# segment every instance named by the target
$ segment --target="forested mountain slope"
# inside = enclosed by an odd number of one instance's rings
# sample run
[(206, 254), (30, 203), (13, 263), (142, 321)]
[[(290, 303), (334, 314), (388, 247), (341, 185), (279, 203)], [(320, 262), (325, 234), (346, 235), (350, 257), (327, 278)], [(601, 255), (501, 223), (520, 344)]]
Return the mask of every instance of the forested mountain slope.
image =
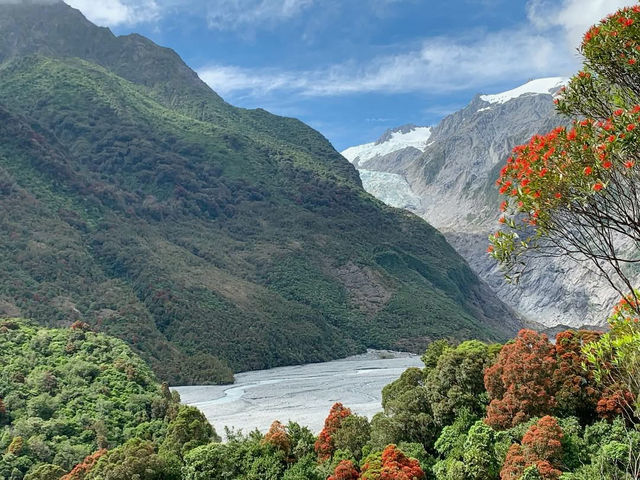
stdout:
[(0, 5), (0, 232), (0, 315), (30, 317), (43, 324), (67, 325), (78, 319), (125, 340), (146, 358), (160, 377), (175, 383), (230, 381), (233, 371), (336, 358), (360, 351), (367, 346), (422, 350), (429, 341), (439, 337), (502, 339), (517, 330), (519, 323), (437, 231), (412, 214), (386, 207), (363, 190), (356, 170), (318, 133), (297, 120), (231, 107), (201, 82), (176, 54), (136, 35), (115, 38), (108, 30), (93, 26), (78, 12), (62, 3), (51, 5)]

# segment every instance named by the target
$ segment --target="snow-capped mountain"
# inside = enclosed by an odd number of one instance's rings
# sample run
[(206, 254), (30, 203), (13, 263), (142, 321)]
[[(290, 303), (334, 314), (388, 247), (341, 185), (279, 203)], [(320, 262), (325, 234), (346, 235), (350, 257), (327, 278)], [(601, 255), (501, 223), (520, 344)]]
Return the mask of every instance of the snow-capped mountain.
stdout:
[(377, 141), (370, 143), (349, 148), (343, 151), (342, 155), (359, 168), (365, 166), (370, 160), (387, 155), (391, 153), (407, 149), (410, 149), (422, 152), (426, 149), (431, 133), (431, 127), (420, 127), (410, 124), (386, 131)]
[[(500, 169), (514, 146), (527, 141), (533, 134), (545, 132), (567, 121), (555, 113), (552, 97), (569, 79), (559, 77), (533, 80), (507, 92), (475, 96), (467, 107), (444, 118), (437, 126), (428, 129), (430, 134), (420, 139), (422, 148), (406, 145), (399, 141), (398, 129), (390, 130), (376, 142), (347, 149), (343, 154), (360, 170), (364, 164), (366, 171), (360, 173), (364, 187), (375, 196), (392, 205), (406, 208), (421, 216), (445, 234), (450, 242), (484, 280), (494, 288), (503, 301), (514, 308), (523, 318), (550, 326), (561, 324), (575, 326), (603, 324), (616, 295), (600, 278), (584, 266), (563, 259), (558, 261), (533, 259), (529, 273), (517, 287), (506, 283), (496, 264), (486, 253), (488, 234), (497, 228), (499, 197), (494, 184)], [(410, 126), (413, 130), (403, 126), (406, 133), (415, 132), (419, 127)], [(396, 174), (391, 176), (371, 172)]]
[(493, 104), (504, 104), (511, 100), (525, 96), (540, 95), (547, 95), (552, 94), (568, 83), (569, 78), (565, 77), (549, 77), (530, 81), (525, 84), (510, 90), (498, 94), (488, 95), (480, 95), (480, 99), (485, 102)]

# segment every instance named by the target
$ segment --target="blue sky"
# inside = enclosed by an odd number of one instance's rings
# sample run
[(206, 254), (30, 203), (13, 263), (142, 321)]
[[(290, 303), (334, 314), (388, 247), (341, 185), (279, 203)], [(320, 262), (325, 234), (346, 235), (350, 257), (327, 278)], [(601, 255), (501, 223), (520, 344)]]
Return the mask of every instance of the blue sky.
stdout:
[(407, 123), (430, 125), (469, 102), (475, 93), (494, 93), (515, 87), (534, 77), (571, 75), (581, 65), (576, 49), (583, 30), (620, 6), (636, 4), (633, 0), (101, 0), (65, 0), (99, 25), (110, 27), (116, 34), (141, 33), (161, 45), (173, 48), (210, 86), (232, 104), (249, 108), (262, 107), (276, 114), (297, 117), (319, 130), (340, 150), (352, 145), (372, 141), (388, 128)]

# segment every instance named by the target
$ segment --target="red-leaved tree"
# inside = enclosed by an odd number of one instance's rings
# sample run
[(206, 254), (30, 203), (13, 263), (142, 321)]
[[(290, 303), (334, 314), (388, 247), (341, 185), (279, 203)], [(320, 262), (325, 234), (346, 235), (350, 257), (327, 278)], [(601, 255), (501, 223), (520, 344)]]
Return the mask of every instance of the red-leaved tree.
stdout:
[(329, 476), (327, 480), (358, 480), (360, 477), (359, 473), (352, 461), (348, 460), (342, 460), (336, 467), (333, 475)]
[(524, 422), (533, 417), (547, 414), (556, 404), (553, 374), (557, 364), (555, 348), (544, 334), (540, 334), (531, 330), (521, 330), (514, 343), (506, 344), (502, 349), (495, 364), (485, 371), (485, 386), (492, 401), (487, 408), (487, 424), (497, 429), (507, 429)]
[(521, 445), (513, 444), (509, 450), (500, 474), (502, 480), (518, 480), (527, 468), (535, 466), (542, 480), (558, 480), (562, 474), (560, 468), (562, 457), (562, 444), (563, 432), (554, 417), (545, 416), (529, 428), (523, 437)]
[(421, 480), (426, 477), (420, 466), (418, 460), (409, 458), (399, 449), (394, 445), (388, 445), (382, 453), (382, 466), (380, 480)]
[(556, 337), (556, 344), (552, 344), (546, 336), (529, 330), (522, 330), (514, 343), (505, 345), (502, 349), (495, 364), (485, 370), (485, 385), (491, 401), (487, 409), (487, 423), (495, 429), (507, 429), (524, 422), (533, 417), (540, 417), (545, 415), (576, 416), (585, 424), (594, 420), (598, 415), (603, 416), (598, 408), (603, 394), (591, 370), (585, 370), (586, 357), (583, 351), (584, 346), (600, 339), (601, 333), (588, 331), (570, 331), (560, 332)]
[(263, 439), (263, 443), (269, 444), (282, 451), (286, 454), (288, 454), (290, 450), (291, 444), (287, 431), (283, 424), (280, 421), (276, 420), (271, 424), (269, 431), (265, 435)]
[(95, 465), (99, 459), (108, 451), (105, 449), (101, 449), (90, 455), (85, 458), (81, 463), (76, 465), (69, 473), (63, 476), (60, 480), (83, 480)]
[(315, 443), (315, 450), (318, 455), (319, 460), (323, 461), (329, 459), (332, 455), (335, 449), (334, 439), (334, 435), (339, 428), (343, 420), (352, 414), (351, 410), (343, 405), (342, 403), (336, 402), (331, 408), (328, 416), (325, 420), (323, 429), (320, 433)]

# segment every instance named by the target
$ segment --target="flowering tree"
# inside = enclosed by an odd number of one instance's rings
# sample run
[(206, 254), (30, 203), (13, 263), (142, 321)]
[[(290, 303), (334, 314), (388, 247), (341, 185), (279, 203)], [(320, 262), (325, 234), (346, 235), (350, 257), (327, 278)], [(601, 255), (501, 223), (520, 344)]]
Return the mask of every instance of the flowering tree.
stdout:
[(549, 413), (556, 405), (553, 373), (557, 365), (554, 346), (545, 335), (529, 330), (521, 330), (514, 342), (503, 347), (495, 364), (485, 371), (485, 385), (491, 401), (487, 409), (486, 423), (497, 429), (507, 429), (524, 422), (533, 417)]
[(359, 473), (352, 461), (348, 460), (342, 460), (336, 467), (333, 475), (329, 476), (327, 480), (358, 480), (360, 477)]
[(583, 70), (574, 77), (556, 100), (560, 112), (577, 118), (569, 128), (559, 127), (544, 135), (534, 136), (529, 143), (516, 147), (503, 168), (497, 182), (500, 194), (506, 197), (501, 206), (504, 215), (500, 220), (504, 228), (490, 236), (489, 252), (507, 268), (508, 274), (521, 274), (526, 264), (526, 253), (551, 256), (568, 255), (579, 260), (588, 260), (622, 296), (634, 293), (628, 267), (639, 262), (640, 224), (640, 62), (640, 6), (619, 10), (586, 33), (580, 50), (585, 58)]
[(597, 344), (601, 334), (589, 331), (567, 331), (558, 333), (555, 344), (551, 343), (546, 335), (529, 330), (521, 330), (513, 343), (505, 344), (494, 364), (485, 370), (485, 385), (491, 401), (487, 409), (486, 423), (496, 429), (509, 429), (534, 417), (552, 414), (562, 416), (576, 416), (585, 424), (591, 423), (598, 415), (603, 416), (598, 406), (603, 396), (603, 392), (596, 379), (593, 371), (584, 369), (587, 357), (583, 350), (589, 345)]
[(271, 425), (268, 431), (265, 435), (262, 441), (264, 443), (272, 446), (288, 455), (291, 448), (291, 444), (289, 436), (284, 425), (276, 419)]
[(92, 469), (95, 465), (99, 459), (107, 453), (107, 449), (101, 449), (90, 455), (85, 458), (82, 463), (78, 464), (67, 474), (62, 477), (61, 480), (83, 480), (86, 476)]
[(407, 457), (402, 451), (392, 444), (387, 446), (381, 454), (374, 455), (367, 458), (362, 468), (362, 480), (423, 480), (425, 475), (419, 464), (418, 460)]
[(320, 460), (326, 460), (331, 457), (335, 449), (334, 436), (344, 419), (352, 414), (350, 409), (342, 405), (344, 404), (337, 402), (331, 408), (329, 414), (325, 421), (323, 430), (321, 431), (315, 444), (315, 450)]
[(513, 444), (509, 449), (501, 473), (501, 480), (520, 480), (525, 472), (538, 473), (534, 478), (545, 480), (558, 480), (562, 474), (559, 467), (562, 462), (562, 444), (563, 432), (554, 417), (545, 416), (529, 428), (523, 437), (521, 445)]

